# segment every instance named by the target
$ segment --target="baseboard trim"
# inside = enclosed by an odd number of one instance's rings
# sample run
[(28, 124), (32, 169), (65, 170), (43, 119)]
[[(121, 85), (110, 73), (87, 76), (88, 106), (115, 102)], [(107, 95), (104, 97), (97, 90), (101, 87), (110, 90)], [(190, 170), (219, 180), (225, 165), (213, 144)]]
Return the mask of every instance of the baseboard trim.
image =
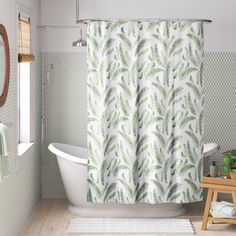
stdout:
[(34, 216), (39, 208), (39, 207), (41, 203), (41, 198), (34, 208), (28, 220), (27, 221), (27, 222), (24, 227), (21, 234), (20, 235), (20, 236), (24, 236), (26, 232), (28, 226), (31, 222)]
[(43, 182), (42, 185), (42, 198), (45, 199), (62, 199), (66, 198), (66, 196), (63, 185), (62, 183), (57, 183)]

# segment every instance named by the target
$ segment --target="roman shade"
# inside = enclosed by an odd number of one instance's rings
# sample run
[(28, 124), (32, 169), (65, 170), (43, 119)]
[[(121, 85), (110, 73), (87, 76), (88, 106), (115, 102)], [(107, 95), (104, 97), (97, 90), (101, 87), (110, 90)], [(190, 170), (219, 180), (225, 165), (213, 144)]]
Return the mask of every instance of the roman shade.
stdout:
[(19, 14), (18, 19), (19, 28), (18, 37), (18, 62), (21, 63), (30, 63), (34, 62), (35, 57), (34, 56), (32, 53), (31, 36), (31, 23), (30, 18), (23, 17), (23, 16)]

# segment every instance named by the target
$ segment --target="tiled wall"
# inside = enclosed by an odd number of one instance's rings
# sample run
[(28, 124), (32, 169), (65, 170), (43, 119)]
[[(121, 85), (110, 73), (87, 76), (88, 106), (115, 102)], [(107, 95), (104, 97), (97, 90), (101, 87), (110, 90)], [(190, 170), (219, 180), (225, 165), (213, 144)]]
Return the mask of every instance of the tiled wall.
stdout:
[[(52, 62), (53, 68), (50, 72), (50, 78), (48, 83), (46, 83), (46, 90), (45, 97), (47, 101), (44, 107), (46, 117), (45, 128), (44, 150), (42, 153), (43, 166), (42, 164), (42, 181), (44, 186), (49, 184), (53, 185), (61, 182), (59, 171), (55, 156), (48, 151), (46, 147), (50, 142), (58, 142), (86, 146), (86, 121), (87, 117), (86, 100), (86, 53), (44, 53), (43, 58), (43, 77), (45, 81), (48, 67)], [(204, 74), (205, 86), (205, 142), (215, 142), (221, 144), (221, 151), (214, 155), (211, 159), (217, 160), (221, 166), (222, 152), (230, 148), (236, 147), (236, 118), (235, 114), (236, 110), (236, 53), (227, 53), (207, 52), (205, 55), (205, 70)], [(47, 187), (43, 195), (47, 198)]]
[(232, 148), (236, 148), (236, 102), (236, 52), (229, 52), (225, 53), (219, 52), (212, 52), (210, 53), (206, 53), (205, 58), (204, 78), (205, 86), (205, 141), (219, 143), (222, 149), (215, 155), (211, 157), (211, 160), (217, 160), (218, 164), (222, 170), (222, 152), (223, 152)]
[(34, 127), (35, 131), (34, 146), (32, 152), (27, 160), (24, 160), (17, 157), (17, 142), (16, 138), (17, 132), (16, 122), (17, 102), (17, 87), (16, 64), (16, 53), (11, 50), (10, 73), (10, 80), (8, 96), (5, 105), (0, 108), (0, 120), (5, 123), (9, 124), (9, 128), (10, 152), (8, 157), (10, 172), (10, 176), (2, 179), (0, 183), (0, 236), (13, 236), (20, 235), (30, 216), (40, 198), (41, 193), (40, 178), (40, 132), (41, 96), (41, 53), (35, 53), (36, 59), (33, 65), (32, 88), (35, 96), (33, 107), (34, 107), (35, 123)]
[[(55, 156), (47, 150), (48, 143), (54, 142), (69, 143), (69, 144), (86, 146), (87, 113), (86, 100), (86, 54), (82, 53), (62, 53), (56, 54), (52, 53), (48, 54), (43, 53), (43, 74), (44, 82), (49, 81), (45, 83), (44, 92), (44, 108), (46, 119), (44, 127), (44, 144), (42, 150), (42, 183), (44, 188), (47, 183), (57, 183), (61, 181), (57, 163)], [(54, 68), (49, 68), (51, 63)]]
[[(15, 113), (16, 101), (15, 97), (16, 87), (16, 79), (15, 72), (16, 74), (15, 60), (15, 56), (14, 51), (10, 51), (10, 80), (8, 94), (6, 102), (0, 109), (0, 112), (1, 122), (8, 124), (8, 131), (9, 139), (12, 140), (16, 140), (15, 132), (16, 130), (16, 118)], [(16, 148), (14, 141), (9, 143), (11, 144), (10, 145), (9, 149), (10, 151), (8, 159), (9, 164), (10, 172), (15, 172), (16, 160), (15, 158)], [(4, 180), (2, 180), (3, 184), (0, 185), (0, 189), (3, 188)]]

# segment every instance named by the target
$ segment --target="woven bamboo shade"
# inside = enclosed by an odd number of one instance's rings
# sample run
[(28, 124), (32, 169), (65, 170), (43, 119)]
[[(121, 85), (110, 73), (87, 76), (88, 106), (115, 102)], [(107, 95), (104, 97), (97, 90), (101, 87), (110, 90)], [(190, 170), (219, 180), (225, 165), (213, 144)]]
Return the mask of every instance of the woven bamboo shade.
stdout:
[(26, 62), (30, 63), (34, 62), (34, 55), (32, 54), (31, 37), (31, 25), (30, 18), (27, 18), (29, 19), (23, 17), (19, 14), (19, 21), (18, 44), (18, 62), (21, 63)]

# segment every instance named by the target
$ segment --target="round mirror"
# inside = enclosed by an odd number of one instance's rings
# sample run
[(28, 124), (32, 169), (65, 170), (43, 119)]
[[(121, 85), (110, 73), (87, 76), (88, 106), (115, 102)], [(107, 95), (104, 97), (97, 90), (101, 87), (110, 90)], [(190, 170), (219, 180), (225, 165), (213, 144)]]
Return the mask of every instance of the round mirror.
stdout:
[(0, 37), (0, 87), (1, 95), (4, 88), (5, 76), (5, 68), (6, 64), (5, 57), (5, 51), (4, 42), (2, 37)]
[(10, 68), (10, 64), (9, 45), (8, 40), (7, 33), (4, 26), (1, 23), (0, 26), (0, 106), (3, 106), (6, 100), (8, 91), (9, 84)]

